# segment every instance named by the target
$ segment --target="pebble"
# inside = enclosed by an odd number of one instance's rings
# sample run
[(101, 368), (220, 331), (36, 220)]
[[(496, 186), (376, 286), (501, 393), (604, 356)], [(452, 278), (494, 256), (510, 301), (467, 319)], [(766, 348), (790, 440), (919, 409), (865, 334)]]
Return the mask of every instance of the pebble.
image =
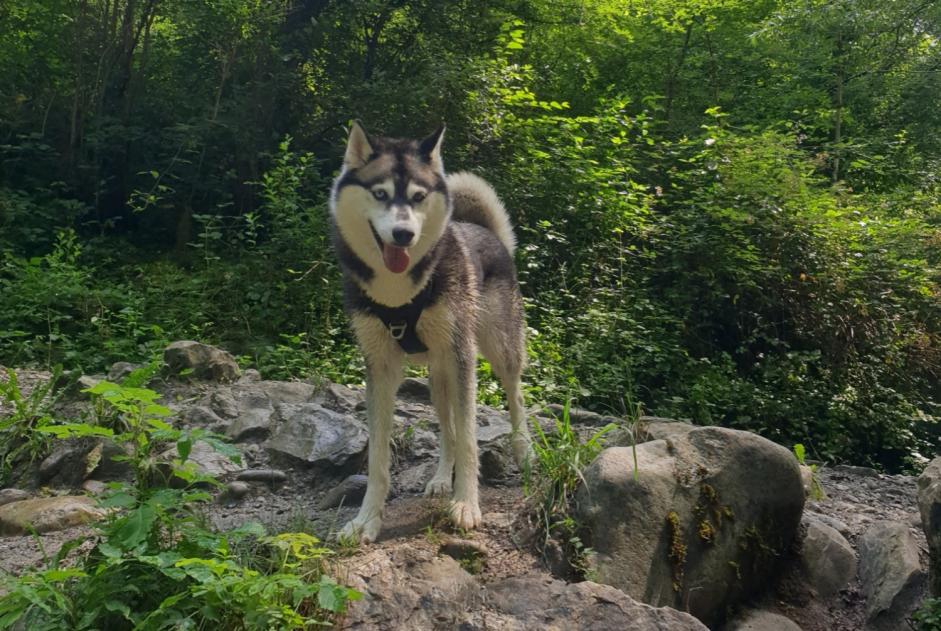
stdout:
[(250, 469), (241, 472), (236, 475), (237, 480), (249, 482), (263, 482), (278, 483), (287, 481), (287, 475), (284, 471), (277, 469)]

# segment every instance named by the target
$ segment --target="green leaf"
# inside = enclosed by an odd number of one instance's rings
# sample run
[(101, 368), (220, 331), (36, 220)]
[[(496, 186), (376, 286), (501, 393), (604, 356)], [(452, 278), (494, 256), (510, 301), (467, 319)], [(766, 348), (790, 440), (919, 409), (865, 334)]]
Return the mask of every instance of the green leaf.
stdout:
[(132, 549), (144, 542), (149, 537), (152, 528), (156, 520), (157, 513), (153, 506), (149, 504), (143, 504), (136, 509), (130, 512), (124, 520), (124, 524), (115, 531), (114, 536), (119, 539), (124, 549)]

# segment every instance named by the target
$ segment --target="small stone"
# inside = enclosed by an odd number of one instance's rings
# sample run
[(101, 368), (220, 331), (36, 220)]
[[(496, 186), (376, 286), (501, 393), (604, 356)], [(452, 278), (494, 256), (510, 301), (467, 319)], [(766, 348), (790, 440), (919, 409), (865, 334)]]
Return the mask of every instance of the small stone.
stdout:
[(27, 499), (31, 496), (27, 491), (14, 488), (6, 488), (1, 490), (0, 491), (0, 506)]
[(89, 479), (82, 484), (82, 489), (87, 493), (94, 496), (100, 495), (107, 491), (108, 487), (106, 483), (99, 480)]
[(93, 499), (83, 496), (61, 496), (57, 497), (27, 499), (0, 506), (0, 534), (5, 536), (26, 534), (31, 530), (41, 533), (56, 531), (88, 523), (99, 519), (105, 515), (105, 511), (99, 507)]
[(804, 522), (807, 528), (806, 536), (803, 542), (801, 552), (801, 562), (809, 583), (820, 597), (826, 598), (842, 590), (856, 574), (857, 564), (853, 549), (843, 536), (835, 529), (815, 519), (805, 516)]
[(315, 402), (321, 403), (325, 407), (332, 410), (345, 413), (353, 412), (358, 404), (364, 400), (363, 393), (352, 389), (346, 386), (333, 383), (328, 383), (319, 393)]
[(877, 477), (880, 473), (875, 469), (868, 467), (849, 465), (836, 465), (831, 469), (835, 472), (842, 474), (863, 477)]
[(121, 361), (113, 363), (108, 372), (108, 380), (115, 383), (119, 383), (128, 376), (141, 365), (128, 362)]
[(867, 627), (875, 631), (889, 631), (904, 628), (905, 621), (915, 609), (924, 589), (925, 576), (920, 566), (918, 546), (905, 524), (895, 522), (884, 521), (875, 523), (858, 539), (859, 563), (859, 575), (863, 594), (866, 598)]
[(448, 537), (441, 544), (439, 548), (439, 554), (443, 554), (451, 557), (459, 561), (475, 561), (486, 558), (488, 555), (487, 547), (478, 542), (467, 539)]
[(244, 498), (249, 492), (251, 487), (247, 482), (241, 481), (232, 481), (227, 484), (223, 493), (220, 497), (220, 501), (231, 502), (237, 502)]
[(241, 481), (252, 482), (283, 483), (289, 478), (284, 471), (276, 469), (250, 469), (239, 472), (236, 476), (236, 479)]
[[(595, 425), (604, 425), (601, 414), (585, 409), (576, 407), (570, 407), (568, 411), (569, 421), (574, 424)], [(562, 419), (565, 413), (565, 406), (555, 403), (546, 406), (549, 412), (558, 419)]]
[(743, 615), (728, 626), (729, 631), (801, 631), (801, 627), (787, 617), (772, 612), (757, 610), (751, 610)]
[(173, 342), (164, 351), (164, 361), (172, 374), (177, 375), (186, 370), (194, 378), (220, 382), (229, 382), (237, 380), (240, 374), (240, 370), (237, 363), (232, 355), (221, 349), (194, 341), (189, 340)]
[(430, 387), (427, 379), (423, 378), (415, 378), (411, 377), (403, 380), (398, 391), (398, 396), (404, 398), (408, 398), (418, 402), (431, 403)]
[(338, 485), (329, 491), (320, 502), (319, 509), (325, 509), (334, 508), (340, 506), (356, 506), (360, 505), (365, 494), (367, 486), (367, 476), (358, 474), (349, 476)]
[(226, 389), (214, 391), (210, 398), (210, 405), (212, 410), (219, 415), (229, 419), (236, 418), (239, 414), (239, 406), (232, 394)]
[(501, 481), (505, 479), (507, 472), (506, 458), (496, 449), (483, 449), (480, 454), (480, 462), (479, 473), (482, 481), (491, 483)]
[(240, 383), (253, 383), (261, 381), (262, 376), (258, 370), (254, 369), (246, 369), (239, 380)]

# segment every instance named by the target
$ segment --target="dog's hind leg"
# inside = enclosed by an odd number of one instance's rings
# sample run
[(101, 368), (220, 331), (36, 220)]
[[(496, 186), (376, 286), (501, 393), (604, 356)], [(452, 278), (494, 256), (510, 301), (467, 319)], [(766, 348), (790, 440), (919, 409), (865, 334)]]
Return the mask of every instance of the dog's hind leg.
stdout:
[(425, 496), (446, 496), (452, 493), (452, 480), (455, 458), (454, 454), (455, 444), (455, 438), (448, 384), (448, 378), (446, 374), (439, 374), (433, 369), (429, 378), (432, 400), (439, 420), (440, 454), (437, 470), (432, 478), (427, 484), (425, 490)]
[(509, 410), (512, 430), (511, 435), (511, 447), (514, 459), (521, 470), (528, 466), (532, 461), (532, 443), (523, 403), (521, 388), (521, 378), (520, 371), (509, 374), (499, 375), (507, 398), (507, 403)]
[(354, 541), (367, 542), (375, 541), (380, 531), (382, 511), (390, 486), (390, 443), (396, 393), (402, 379), (401, 357), (384, 357), (380, 360), (367, 361), (367, 386), (366, 393), (369, 428), (367, 490), (358, 515), (341, 530), (339, 537)]

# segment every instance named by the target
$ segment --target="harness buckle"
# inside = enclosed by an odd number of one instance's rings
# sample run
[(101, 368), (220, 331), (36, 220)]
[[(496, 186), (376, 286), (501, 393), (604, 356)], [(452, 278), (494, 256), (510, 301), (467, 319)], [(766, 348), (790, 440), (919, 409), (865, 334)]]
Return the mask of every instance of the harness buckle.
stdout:
[(390, 323), (388, 328), (393, 339), (398, 341), (402, 340), (406, 332), (407, 328), (407, 322), (401, 322), (399, 323)]

